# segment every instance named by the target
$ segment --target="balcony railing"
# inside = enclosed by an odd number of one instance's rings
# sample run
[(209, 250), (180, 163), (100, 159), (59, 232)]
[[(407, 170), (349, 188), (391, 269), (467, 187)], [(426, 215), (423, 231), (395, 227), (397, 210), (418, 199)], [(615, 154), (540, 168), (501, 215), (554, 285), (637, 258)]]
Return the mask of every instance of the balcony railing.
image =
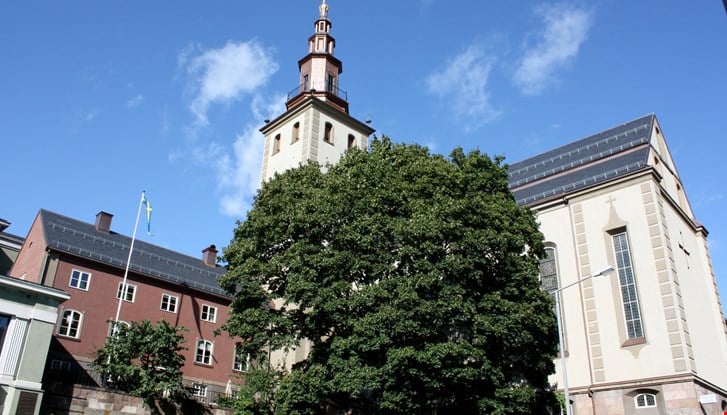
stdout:
[(314, 83), (304, 84), (301, 84), (292, 90), (287, 94), (287, 100), (289, 101), (293, 98), (301, 94), (308, 92), (324, 92), (330, 94), (343, 100), (348, 102), (347, 92), (342, 90), (336, 86), (330, 85), (317, 85)]

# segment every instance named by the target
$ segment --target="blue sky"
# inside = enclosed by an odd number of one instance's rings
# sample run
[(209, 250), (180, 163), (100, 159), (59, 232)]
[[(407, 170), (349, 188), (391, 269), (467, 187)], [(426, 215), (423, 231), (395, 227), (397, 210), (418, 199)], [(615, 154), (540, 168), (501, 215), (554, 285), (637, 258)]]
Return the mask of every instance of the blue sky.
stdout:
[[(283, 98), (298, 82), (297, 61), (304, 56), (318, 10), (319, 0), (269, 0), (256, 2), (126, 1), (32, 1), (0, 2), (0, 129), (4, 196), (0, 216), (13, 224), (7, 231), (24, 236), (40, 207), (91, 222), (100, 209), (114, 214), (113, 231), (131, 235), (141, 190), (145, 190), (154, 208), (153, 237), (139, 231), (141, 239), (198, 257), (207, 245), (228, 246), (236, 220), (243, 219), (259, 183), (262, 138), (257, 131), (263, 119), (283, 112)], [(698, 220), (708, 228), (712, 257), (723, 297), (727, 291), (727, 226), (725, 219), (724, 123), (727, 112), (727, 17), (722, 1), (640, 1), (608, 0), (563, 2), (449, 0), (353, 1), (329, 0), (333, 35), (337, 41), (336, 56), (345, 63), (339, 86), (348, 92), (352, 115), (363, 120), (370, 116), (374, 128), (398, 141), (419, 143), (445, 154), (455, 147), (476, 148), (513, 162), (653, 112), (658, 117)]]

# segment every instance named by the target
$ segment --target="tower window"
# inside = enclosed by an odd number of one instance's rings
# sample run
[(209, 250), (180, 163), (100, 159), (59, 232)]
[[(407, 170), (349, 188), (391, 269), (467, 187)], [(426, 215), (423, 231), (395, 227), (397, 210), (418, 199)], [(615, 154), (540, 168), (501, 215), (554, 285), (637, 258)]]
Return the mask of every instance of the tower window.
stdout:
[(327, 92), (331, 93), (335, 93), (336, 86), (335, 85), (335, 76), (328, 74), (327, 79)]
[(279, 134), (274, 137), (273, 146), (273, 154), (277, 154), (280, 150), (280, 144), (281, 138), (280, 134)]
[(295, 122), (293, 126), (292, 139), (292, 143), (294, 143), (298, 141), (300, 137), (299, 138), (300, 130), (300, 124), (299, 122)]
[(303, 91), (308, 91), (309, 89), (309, 74), (304, 74), (303, 77)]
[(333, 144), (333, 126), (331, 123), (327, 122), (325, 123), (324, 132), (324, 141), (330, 144)]
[(353, 134), (349, 134), (348, 137), (348, 149), (351, 149), (355, 147), (356, 142), (355, 137)]

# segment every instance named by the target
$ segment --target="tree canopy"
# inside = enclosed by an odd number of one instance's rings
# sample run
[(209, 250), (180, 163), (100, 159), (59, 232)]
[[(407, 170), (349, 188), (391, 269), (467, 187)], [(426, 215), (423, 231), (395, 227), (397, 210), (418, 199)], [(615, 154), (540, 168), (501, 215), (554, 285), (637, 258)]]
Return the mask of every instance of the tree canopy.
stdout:
[(109, 380), (109, 387), (142, 397), (148, 402), (166, 397), (177, 398), (187, 395), (182, 380), (181, 368), (185, 360), (182, 354), (184, 338), (182, 332), (187, 331), (183, 326), (174, 327), (164, 320), (154, 324), (147, 320), (131, 322), (128, 326), (124, 324), (117, 324), (115, 334), (108, 337), (105, 345), (98, 352), (93, 366)]
[(245, 221), (238, 223), (232, 242), (223, 253), (230, 266), (221, 283), (234, 298), (226, 330), (244, 339), (243, 352), (261, 361), (269, 349), (291, 348), (306, 340), (311, 342), (311, 352), (283, 381), (277, 394), (277, 413), (317, 414), (332, 410), (357, 414), (493, 414), (536, 414), (540, 398), (545, 397), (557, 344), (557, 330), (550, 297), (539, 289), (538, 258), (543, 252), (542, 236), (532, 212), (518, 206), (508, 188), (507, 172), (501, 158), (493, 159), (478, 151), (454, 150), (449, 157), (434, 155), (421, 146), (396, 144), (386, 138), (373, 141), (370, 151), (352, 150), (325, 172), (314, 162), (286, 172), (263, 184)]

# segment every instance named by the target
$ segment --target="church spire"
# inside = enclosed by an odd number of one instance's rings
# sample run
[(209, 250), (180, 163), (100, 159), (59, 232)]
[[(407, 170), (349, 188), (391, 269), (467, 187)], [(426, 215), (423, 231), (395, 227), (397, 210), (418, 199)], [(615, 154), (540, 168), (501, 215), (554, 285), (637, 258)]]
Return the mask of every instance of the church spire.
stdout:
[(358, 120), (349, 114), (349, 106), (346, 93), (339, 88), (339, 77), (342, 72), (342, 62), (334, 57), (335, 39), (330, 35), (329, 5), (326, 0), (321, 0), (319, 14), (315, 20), (313, 33), (308, 39), (308, 54), (298, 61), (300, 74), (299, 83), (288, 95), (285, 112), (272, 120), (266, 120), (266, 124), (260, 129), (265, 138), (261, 176), (263, 181), (267, 181), (279, 173), (299, 166), (308, 162), (316, 162), (323, 166), (336, 163), (347, 150), (354, 148), (367, 149), (369, 136), (375, 131), (369, 125)]
[(341, 111), (348, 113), (347, 93), (339, 88), (339, 76), (342, 72), (342, 62), (334, 57), (335, 40), (330, 34), (332, 24), (328, 17), (329, 7), (326, 0), (322, 0), (319, 9), (319, 15), (314, 24), (314, 34), (308, 38), (308, 54), (299, 61), (300, 78), (298, 87), (290, 93), (286, 104), (287, 109), (291, 109), (301, 102), (306, 96), (314, 96)]

